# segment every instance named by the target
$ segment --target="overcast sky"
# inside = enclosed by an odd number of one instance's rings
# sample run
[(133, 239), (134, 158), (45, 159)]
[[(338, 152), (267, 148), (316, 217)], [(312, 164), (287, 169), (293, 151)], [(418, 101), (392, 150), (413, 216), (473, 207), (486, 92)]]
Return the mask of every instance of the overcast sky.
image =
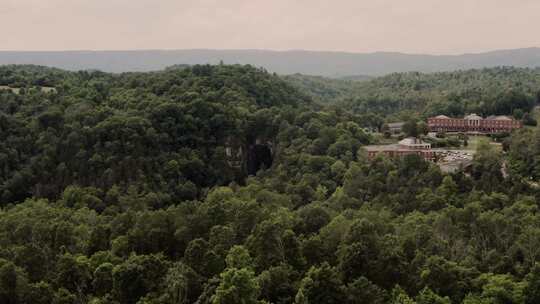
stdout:
[(0, 0), (0, 27), (3, 33), (0, 39), (0, 50), (101, 50), (210, 48), (221, 49), (266, 49), (285, 50), (294, 49), (360, 52), (393, 51), (412, 53), (452, 54), (468, 52), (480, 52), (490, 50), (540, 46), (540, 0), (175, 0)]

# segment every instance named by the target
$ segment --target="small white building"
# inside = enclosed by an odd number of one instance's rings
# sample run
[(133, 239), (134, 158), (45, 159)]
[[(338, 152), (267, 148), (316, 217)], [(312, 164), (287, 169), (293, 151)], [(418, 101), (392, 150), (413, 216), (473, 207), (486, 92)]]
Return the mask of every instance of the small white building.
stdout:
[(413, 137), (409, 137), (399, 141), (398, 145), (402, 148), (413, 150), (427, 150), (431, 149), (431, 144), (425, 142), (418, 138)]

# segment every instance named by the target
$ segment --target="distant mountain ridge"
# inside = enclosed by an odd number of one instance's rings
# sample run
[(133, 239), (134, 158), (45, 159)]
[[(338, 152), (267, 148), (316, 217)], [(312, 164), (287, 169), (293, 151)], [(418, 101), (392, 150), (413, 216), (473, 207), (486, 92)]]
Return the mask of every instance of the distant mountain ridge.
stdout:
[(279, 74), (293, 74), (297, 73), (330, 77), (345, 77), (353, 75), (379, 76), (397, 72), (417, 71), (422, 72), (435, 72), (499, 66), (532, 67), (540, 67), (540, 48), (522, 48), (524, 49), (501, 50), (474, 54), (452, 55), (434, 55), (406, 54), (389, 52), (359, 53), (308, 51), (295, 50), (291, 51), (249, 50), (211, 50), (207, 49), (175, 50), (108, 51), (38, 51), (34, 52), (16, 51), (0, 51), (0, 65), (13, 64), (32, 64), (48, 66), (71, 70), (101, 70), (107, 72), (130, 72), (160, 70), (172, 65), (215, 64), (222, 62), (229, 64), (251, 64)]

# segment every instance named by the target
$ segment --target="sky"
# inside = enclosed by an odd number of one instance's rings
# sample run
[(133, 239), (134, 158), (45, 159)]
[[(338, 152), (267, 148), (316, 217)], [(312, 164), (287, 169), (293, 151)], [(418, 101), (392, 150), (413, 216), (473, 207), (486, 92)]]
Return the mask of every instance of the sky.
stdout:
[(527, 47), (540, 47), (540, 0), (173, 0), (0, 0), (0, 27), (4, 32), (0, 40), (0, 50), (121, 50), (144, 49), (228, 49), (317, 50), (359, 52), (363, 53), (381, 51), (432, 54), (456, 54)]

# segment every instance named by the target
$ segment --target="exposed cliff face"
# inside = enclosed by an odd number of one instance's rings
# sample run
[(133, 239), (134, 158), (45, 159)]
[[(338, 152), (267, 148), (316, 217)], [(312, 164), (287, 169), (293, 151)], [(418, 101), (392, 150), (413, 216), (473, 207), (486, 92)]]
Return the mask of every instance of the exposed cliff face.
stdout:
[(247, 161), (247, 165), (246, 167), (248, 175), (255, 175), (260, 169), (271, 168), (273, 161), (273, 155), (271, 145), (267, 144), (256, 144), (250, 146), (248, 150)]
[(227, 160), (229, 164), (232, 168), (242, 168), (244, 156), (244, 149), (240, 146), (227, 145), (225, 148), (226, 156), (227, 156)]
[(248, 175), (255, 175), (260, 169), (267, 169), (272, 166), (274, 157), (274, 145), (272, 141), (263, 140), (259, 138), (250, 143), (244, 144), (237, 140), (232, 138), (227, 140), (225, 148), (228, 162), (230, 166), (243, 172)]

